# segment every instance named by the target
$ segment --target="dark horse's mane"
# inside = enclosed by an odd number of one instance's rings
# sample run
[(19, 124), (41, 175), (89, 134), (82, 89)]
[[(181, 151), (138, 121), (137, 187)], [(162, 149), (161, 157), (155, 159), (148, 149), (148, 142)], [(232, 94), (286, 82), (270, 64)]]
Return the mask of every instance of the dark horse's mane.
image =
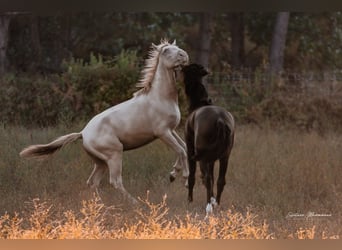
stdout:
[(197, 64), (191, 64), (183, 68), (184, 82), (186, 83), (185, 88), (185, 92), (188, 98), (189, 104), (188, 110), (190, 114), (192, 112), (196, 109), (203, 106), (209, 105), (213, 104), (210, 98), (208, 97), (208, 93), (205, 87), (202, 83), (202, 78), (208, 74), (208, 71), (204, 69), (205, 68), (201, 65)]

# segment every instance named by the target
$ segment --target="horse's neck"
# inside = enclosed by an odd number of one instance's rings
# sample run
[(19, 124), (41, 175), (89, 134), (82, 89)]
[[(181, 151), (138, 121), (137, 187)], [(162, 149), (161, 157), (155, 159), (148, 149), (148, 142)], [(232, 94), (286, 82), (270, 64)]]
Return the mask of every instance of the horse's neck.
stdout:
[(205, 106), (208, 104), (204, 104), (199, 101), (191, 101), (190, 99), (188, 110), (189, 113), (191, 113), (197, 109), (203, 106)]
[(174, 71), (158, 65), (152, 84), (151, 95), (156, 95), (163, 98), (164, 100), (166, 99), (178, 102), (178, 92), (176, 87), (176, 83), (174, 73)]
[(189, 107), (188, 108), (189, 113), (191, 113), (197, 109), (204, 106), (212, 105), (211, 100), (207, 97), (203, 96), (203, 98), (199, 98), (196, 96), (187, 96), (188, 98)]
[(211, 102), (208, 96), (207, 92), (205, 88), (201, 83), (202, 82), (196, 83), (198, 82), (193, 83), (192, 80), (189, 82), (185, 82), (186, 90), (185, 92), (188, 100), (188, 105), (189, 103), (188, 109), (189, 113), (190, 113), (199, 108), (203, 106), (211, 105)]

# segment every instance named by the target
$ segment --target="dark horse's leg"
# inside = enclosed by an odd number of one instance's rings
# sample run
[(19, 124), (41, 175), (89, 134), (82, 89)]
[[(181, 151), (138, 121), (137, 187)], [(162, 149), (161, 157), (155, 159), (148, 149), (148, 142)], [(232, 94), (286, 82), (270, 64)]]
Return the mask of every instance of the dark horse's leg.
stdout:
[(203, 175), (204, 175), (206, 190), (207, 188), (207, 203), (210, 203), (211, 201), (211, 197), (213, 197), (214, 196), (213, 191), (213, 186), (214, 182), (213, 175), (214, 162), (207, 162), (201, 161), (200, 163), (200, 167)]
[(221, 195), (225, 186), (226, 182), (225, 178), (228, 166), (229, 159), (231, 151), (233, 147), (234, 141), (234, 133), (233, 133), (230, 138), (230, 139), (228, 147), (226, 154), (219, 159), (220, 163), (219, 174), (217, 182), (217, 195), (216, 199), (218, 204), (220, 204)]
[(226, 183), (225, 177), (228, 166), (228, 162), (229, 156), (227, 155), (223, 157), (218, 161), (220, 161), (219, 174), (217, 182), (217, 195), (216, 199), (218, 204), (220, 204), (221, 195), (223, 191), (224, 187)]
[(193, 201), (193, 189), (195, 182), (196, 163), (196, 161), (189, 158), (188, 159), (189, 170), (188, 185), (188, 201), (191, 202)]
[(188, 128), (186, 132), (185, 137), (187, 152), (187, 157), (189, 170), (188, 185), (188, 201), (191, 202), (193, 201), (193, 189), (195, 182), (196, 165), (196, 161), (194, 158), (194, 136), (192, 131)]

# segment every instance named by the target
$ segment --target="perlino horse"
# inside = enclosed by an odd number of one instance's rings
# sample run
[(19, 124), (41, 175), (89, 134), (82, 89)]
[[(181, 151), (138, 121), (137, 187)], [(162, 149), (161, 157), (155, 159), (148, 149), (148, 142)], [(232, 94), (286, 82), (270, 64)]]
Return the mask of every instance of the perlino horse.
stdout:
[(88, 185), (97, 189), (104, 174), (107, 168), (109, 169), (109, 182), (116, 188), (129, 200), (134, 203), (138, 202), (125, 190), (122, 180), (122, 161), (123, 151), (137, 148), (145, 145), (159, 138), (176, 152), (178, 157), (170, 174), (170, 180), (174, 180), (178, 171), (182, 170), (183, 178), (187, 178), (189, 174), (186, 158), (186, 146), (184, 142), (177, 134), (175, 130), (180, 121), (180, 111), (178, 105), (178, 95), (175, 78), (175, 70), (187, 64), (189, 60), (188, 54), (177, 46), (175, 41), (171, 44), (163, 39), (159, 45), (152, 45), (149, 55), (142, 73), (142, 77), (136, 86), (141, 87), (131, 99), (112, 107), (93, 117), (81, 132), (68, 134), (60, 137), (50, 143), (41, 145), (32, 145), (24, 149), (19, 155), (23, 157), (42, 157), (53, 153), (67, 144), (82, 138), (83, 140), (83, 147), (95, 162), (94, 168), (87, 182)]
[[(188, 189), (188, 198), (189, 202), (193, 202), (193, 188), (195, 183), (196, 161), (199, 161), (203, 182), (207, 190), (207, 212), (212, 211), (212, 205), (220, 202), (221, 196), (225, 183), (225, 175), (227, 170), (229, 157), (234, 143), (234, 118), (230, 113), (221, 107), (212, 105), (206, 89), (201, 80), (208, 73), (201, 65), (195, 64), (191, 64), (182, 68), (185, 86), (185, 91), (189, 101), (189, 115), (186, 122), (185, 133), (185, 138), (186, 142), (189, 168)], [(219, 176), (217, 182), (217, 195), (215, 200), (213, 191), (214, 177), (213, 168), (216, 160), (220, 160)]]

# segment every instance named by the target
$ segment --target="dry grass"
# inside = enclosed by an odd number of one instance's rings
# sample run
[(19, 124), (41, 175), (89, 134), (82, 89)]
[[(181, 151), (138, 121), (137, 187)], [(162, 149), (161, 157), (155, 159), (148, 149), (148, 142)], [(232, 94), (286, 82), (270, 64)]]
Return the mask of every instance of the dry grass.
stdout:
[(143, 148), (125, 153), (123, 171), (124, 183), (127, 189), (136, 197), (142, 197), (140, 207), (133, 207), (122, 200), (119, 194), (109, 186), (107, 175), (101, 185), (100, 197), (94, 196), (85, 183), (92, 169), (91, 162), (78, 143), (69, 146), (48, 160), (39, 162), (19, 159), (18, 152), (25, 146), (32, 143), (46, 142), (55, 137), (79, 129), (62, 126), (57, 128), (33, 130), (0, 127), (0, 187), (3, 195), (0, 201), (0, 238), (162, 238), (211, 238), (215, 239), (238, 238), (251, 238), (264, 239), (269, 238), (304, 239), (341, 237), (342, 201), (341, 169), (342, 157), (340, 151), (342, 144), (342, 136), (331, 131), (323, 136), (313, 132), (307, 133), (290, 130), (241, 126), (237, 128), (236, 144), (233, 150), (227, 176), (227, 184), (223, 194), (221, 207), (211, 217), (205, 219), (204, 207), (205, 197), (204, 187), (197, 180), (194, 191), (194, 202), (190, 205), (186, 200), (187, 192), (180, 177), (175, 183), (169, 184), (168, 177), (175, 155), (160, 142), (156, 142)]
[(57, 216), (52, 213), (51, 206), (48, 206), (46, 202), (40, 202), (38, 198), (32, 201), (32, 212), (24, 217), (22, 217), (17, 214), (12, 217), (7, 214), (3, 215), (0, 219), (0, 238), (3, 239), (268, 239), (273, 237), (268, 231), (268, 226), (265, 224), (259, 224), (254, 221), (255, 215), (248, 212), (244, 215), (240, 213), (235, 213), (230, 210), (209, 217), (205, 220), (200, 216), (187, 213), (184, 215), (173, 218), (167, 218), (168, 210), (165, 197), (161, 203), (157, 204), (152, 203), (147, 199), (142, 201), (141, 207), (137, 208), (134, 212), (137, 217), (135, 222), (129, 221), (122, 216), (120, 211), (116, 211), (113, 207), (106, 207), (101, 201), (99, 197), (94, 196), (92, 199), (82, 202), (82, 207), (79, 212), (69, 210), (64, 212), (62, 216)]

